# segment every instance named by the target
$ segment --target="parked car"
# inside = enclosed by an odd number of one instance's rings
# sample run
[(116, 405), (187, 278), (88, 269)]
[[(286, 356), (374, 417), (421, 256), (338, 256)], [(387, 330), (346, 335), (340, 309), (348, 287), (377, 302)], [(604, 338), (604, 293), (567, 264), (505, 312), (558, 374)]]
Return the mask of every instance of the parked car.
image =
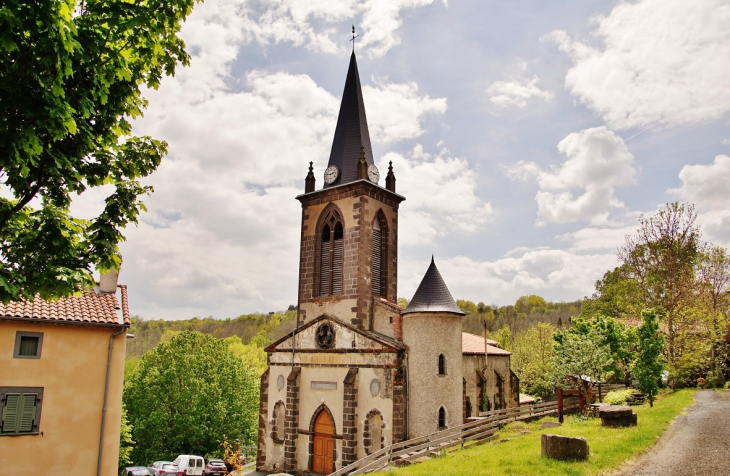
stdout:
[(174, 476), (183, 475), (183, 472), (178, 465), (172, 462), (166, 461), (157, 461), (147, 468), (153, 476)]
[(151, 476), (150, 471), (146, 467), (140, 466), (135, 466), (131, 467), (126, 467), (121, 471), (120, 476)]
[(204, 474), (208, 476), (223, 476), (227, 471), (226, 465), (223, 460), (217, 459), (212, 459), (207, 461)]
[(173, 462), (178, 465), (183, 475), (190, 476), (201, 476), (204, 474), (205, 462), (203, 457), (192, 455), (179, 455)]

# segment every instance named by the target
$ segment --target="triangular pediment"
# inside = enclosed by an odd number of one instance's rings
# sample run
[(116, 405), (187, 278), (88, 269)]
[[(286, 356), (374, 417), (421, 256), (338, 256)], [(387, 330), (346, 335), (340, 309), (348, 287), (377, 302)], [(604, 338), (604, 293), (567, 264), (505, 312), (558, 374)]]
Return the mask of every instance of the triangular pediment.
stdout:
[(294, 351), (299, 352), (345, 352), (370, 351), (393, 352), (404, 349), (403, 343), (378, 333), (361, 330), (334, 317), (323, 315), (298, 328), (264, 349), (268, 352), (290, 352), (294, 342)]

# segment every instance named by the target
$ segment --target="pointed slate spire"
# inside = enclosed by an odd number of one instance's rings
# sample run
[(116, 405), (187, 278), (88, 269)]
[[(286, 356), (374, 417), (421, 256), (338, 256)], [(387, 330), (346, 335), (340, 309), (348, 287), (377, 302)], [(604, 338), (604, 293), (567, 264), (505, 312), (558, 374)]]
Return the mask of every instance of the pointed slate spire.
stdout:
[(367, 165), (374, 164), (372, 151), (358, 70), (354, 50), (351, 56), (340, 109), (328, 166), (335, 165), (339, 170), (338, 178), (331, 184), (325, 184), (324, 188), (336, 186), (355, 181), (357, 181), (358, 163), (362, 146)]
[(444, 312), (465, 315), (458, 307), (437, 268), (432, 255), (432, 261), (418, 288), (406, 309), (401, 312), (402, 315), (419, 312)]

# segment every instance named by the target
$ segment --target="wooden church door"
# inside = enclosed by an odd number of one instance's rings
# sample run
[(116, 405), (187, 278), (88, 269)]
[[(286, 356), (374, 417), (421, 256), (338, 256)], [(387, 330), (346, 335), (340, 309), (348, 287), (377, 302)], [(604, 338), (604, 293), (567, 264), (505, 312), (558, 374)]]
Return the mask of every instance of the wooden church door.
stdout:
[(327, 411), (322, 410), (319, 414), (315, 422), (314, 431), (314, 450), (312, 466), (312, 471), (316, 473), (328, 474), (334, 471), (334, 440), (333, 436), (334, 432), (334, 425)]

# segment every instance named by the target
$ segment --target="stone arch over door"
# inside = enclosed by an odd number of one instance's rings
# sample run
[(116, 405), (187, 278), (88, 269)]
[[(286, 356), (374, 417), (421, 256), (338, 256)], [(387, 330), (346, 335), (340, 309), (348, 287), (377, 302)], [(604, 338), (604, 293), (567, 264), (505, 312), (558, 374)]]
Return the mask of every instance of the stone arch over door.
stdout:
[(329, 408), (325, 404), (321, 404), (314, 412), (310, 421), (309, 431), (310, 435), (309, 454), (309, 470), (316, 473), (328, 474), (334, 471), (334, 462), (337, 458), (334, 438), (335, 440), (336, 432), (335, 420)]
[(370, 454), (380, 449), (384, 446), (385, 434), (385, 422), (381, 413), (377, 409), (373, 409), (366, 416), (363, 426), (363, 445), (367, 454)]

